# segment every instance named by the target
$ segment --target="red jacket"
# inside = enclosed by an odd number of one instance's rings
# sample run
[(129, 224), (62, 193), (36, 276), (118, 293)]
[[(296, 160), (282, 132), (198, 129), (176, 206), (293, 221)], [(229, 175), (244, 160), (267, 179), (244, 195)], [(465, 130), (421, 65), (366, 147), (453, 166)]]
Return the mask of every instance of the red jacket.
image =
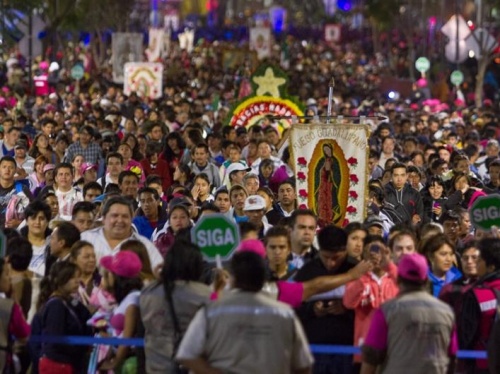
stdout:
[(168, 164), (169, 163), (159, 157), (155, 168), (153, 169), (148, 159), (146, 158), (140, 161), (140, 162), (143, 169), (146, 177), (150, 175), (158, 175), (162, 180), (162, 187), (165, 194), (172, 183), (170, 169)]
[(364, 275), (357, 280), (350, 282), (346, 285), (345, 293), (343, 297), (343, 303), (346, 308), (355, 310), (354, 346), (361, 346), (369, 330), (373, 312), (380, 307), (382, 303), (395, 297), (399, 292), (396, 279), (397, 269), (395, 265), (391, 263), (387, 272), (379, 279), (371, 272)]

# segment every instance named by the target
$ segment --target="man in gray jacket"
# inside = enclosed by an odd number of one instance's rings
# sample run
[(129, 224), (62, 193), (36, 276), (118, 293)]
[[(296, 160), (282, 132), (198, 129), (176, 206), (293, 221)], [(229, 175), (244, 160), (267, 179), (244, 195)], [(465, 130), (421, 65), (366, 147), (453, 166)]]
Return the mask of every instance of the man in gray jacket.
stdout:
[(231, 268), (233, 279), (233, 290), (220, 300), (199, 311), (188, 328), (177, 354), (177, 360), (187, 368), (197, 373), (227, 373), (238, 374), (257, 373), (276, 374), (287, 373), (302, 374), (311, 373), (313, 359), (303, 330), (292, 309), (285, 304), (271, 299), (261, 291), (265, 281), (266, 270), (264, 260), (254, 252), (239, 252), (234, 255), (231, 261)]

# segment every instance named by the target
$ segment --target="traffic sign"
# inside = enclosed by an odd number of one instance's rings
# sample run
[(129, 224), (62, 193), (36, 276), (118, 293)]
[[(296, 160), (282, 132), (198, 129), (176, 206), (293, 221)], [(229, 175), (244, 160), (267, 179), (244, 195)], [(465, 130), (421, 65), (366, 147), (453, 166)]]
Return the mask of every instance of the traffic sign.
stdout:
[(475, 228), (483, 230), (490, 230), (493, 226), (500, 227), (500, 194), (491, 194), (493, 195), (483, 196), (476, 199), (470, 209), (470, 215), (471, 221)]
[(235, 222), (223, 214), (209, 214), (201, 217), (197, 224), (192, 228), (191, 233), (192, 242), (199, 246), (204, 257), (207, 261), (220, 263), (220, 261), (230, 259), (234, 251), (237, 247), (239, 243), (239, 229)]
[(76, 80), (80, 80), (83, 78), (84, 74), (84, 70), (83, 66), (79, 63), (76, 63), (72, 68), (70, 73), (72, 78)]
[(429, 70), (430, 68), (430, 61), (425, 57), (421, 57), (416, 60), (415, 65), (416, 69), (423, 74)]
[(451, 83), (455, 85), (455, 86), (459, 86), (463, 83), (464, 79), (464, 76), (462, 72), (458, 70), (456, 70), (451, 73), (450, 78)]

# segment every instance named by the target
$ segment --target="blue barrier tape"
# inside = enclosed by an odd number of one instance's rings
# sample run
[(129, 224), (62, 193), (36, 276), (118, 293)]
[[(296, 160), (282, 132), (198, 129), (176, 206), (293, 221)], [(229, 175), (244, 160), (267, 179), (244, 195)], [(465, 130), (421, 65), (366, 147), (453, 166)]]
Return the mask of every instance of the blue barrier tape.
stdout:
[(457, 357), (461, 359), (487, 359), (487, 352), (485, 351), (471, 351), (459, 350), (457, 353)]
[(344, 355), (359, 354), (360, 352), (360, 347), (348, 346), (337, 345), (333, 346), (329, 345), (310, 345), (310, 346), (312, 353), (321, 354), (339, 354)]
[(86, 346), (98, 344), (101, 345), (111, 345), (116, 346), (120, 345), (127, 346), (144, 347), (144, 340), (141, 338), (117, 338), (95, 337), (71, 336), (41, 336), (31, 336), (30, 341), (37, 343), (50, 343), (54, 344), (77, 345), (82, 345)]
[[(30, 341), (37, 343), (47, 343), (73, 345), (80, 345), (89, 346), (98, 344), (101, 345), (125, 346), (144, 347), (144, 340), (141, 338), (116, 338), (94, 337), (68, 336), (31, 336)], [(312, 345), (310, 346), (312, 353), (319, 354), (336, 354), (345, 355), (360, 354), (360, 347), (347, 346), (317, 345)], [(461, 359), (487, 359), (487, 352), (483, 351), (464, 351), (462, 350), (457, 352), (457, 357)]]

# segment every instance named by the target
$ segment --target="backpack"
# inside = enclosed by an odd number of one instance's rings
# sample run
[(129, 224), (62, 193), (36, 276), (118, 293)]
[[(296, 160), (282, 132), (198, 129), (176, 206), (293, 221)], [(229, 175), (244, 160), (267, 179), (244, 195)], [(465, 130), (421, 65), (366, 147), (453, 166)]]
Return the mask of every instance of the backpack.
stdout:
[(387, 216), (391, 219), (394, 224), (401, 224), (406, 222), (404, 217), (409, 215), (408, 214), (405, 208), (402, 204), (401, 206), (404, 210), (404, 214), (402, 215), (400, 211), (399, 213), (395, 206), (390, 203), (386, 202), (384, 202), (384, 203), (380, 210)]
[[(457, 328), (459, 343), (459, 348), (467, 350), (472, 350), (477, 348), (476, 345), (481, 338), (480, 324), (481, 322), (482, 313), (480, 305), (474, 292), (474, 287), (470, 287), (463, 295), (461, 310), (457, 319)], [(494, 294), (496, 298), (496, 302), (494, 322), (500, 318), (499, 312), (500, 300), (500, 290), (485, 285), (481, 285), (482, 288), (491, 290)], [(487, 341), (483, 341), (484, 347), (487, 347)]]

